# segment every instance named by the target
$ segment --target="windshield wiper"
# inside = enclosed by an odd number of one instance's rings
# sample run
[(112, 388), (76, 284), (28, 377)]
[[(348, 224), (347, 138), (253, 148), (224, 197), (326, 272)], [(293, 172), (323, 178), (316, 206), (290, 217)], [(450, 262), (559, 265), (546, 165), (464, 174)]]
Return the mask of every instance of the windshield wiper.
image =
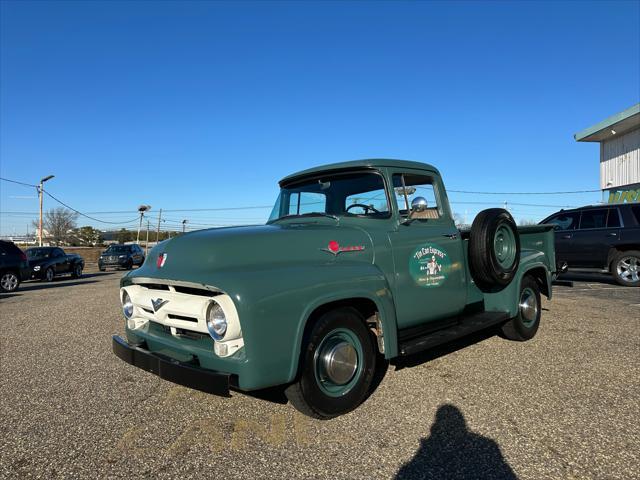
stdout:
[(299, 217), (317, 216), (321, 216), (333, 219), (337, 222), (339, 222), (339, 218), (337, 216), (323, 212), (308, 212), (310, 213), (298, 214), (291, 214), (285, 215), (274, 220), (268, 223), (271, 223), (284, 219)]

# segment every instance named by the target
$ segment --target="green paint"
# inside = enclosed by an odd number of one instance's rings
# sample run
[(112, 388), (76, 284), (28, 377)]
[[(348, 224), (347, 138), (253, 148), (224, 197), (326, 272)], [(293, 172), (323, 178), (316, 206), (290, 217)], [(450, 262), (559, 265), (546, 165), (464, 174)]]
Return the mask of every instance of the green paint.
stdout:
[[(287, 383), (296, 378), (307, 322), (317, 308), (338, 301), (370, 302), (379, 313), (383, 329), (386, 359), (398, 356), (398, 329), (420, 325), (461, 313), (468, 304), (482, 302), (487, 310), (517, 313), (521, 277), (532, 269), (540, 269), (548, 284), (556, 267), (551, 226), (521, 228), (521, 260), (517, 277), (508, 288), (496, 293), (480, 293), (469, 275), (467, 257), (468, 241), (462, 239), (451, 218), (445, 187), (437, 170), (428, 164), (391, 160), (366, 160), (318, 168), (286, 177), (284, 183), (309, 175), (328, 175), (337, 170), (361, 168), (377, 170), (383, 177), (388, 188), (394, 173), (418, 173), (432, 176), (445, 214), (441, 218), (405, 224), (394, 201), (389, 218), (342, 217), (339, 222), (325, 217), (290, 218), (268, 225), (212, 229), (192, 232), (161, 243), (150, 252), (144, 265), (122, 277), (122, 285), (157, 281), (182, 282), (218, 289), (228, 294), (234, 301), (241, 323), (245, 346), (231, 357), (219, 358), (213, 352), (213, 339), (196, 340), (174, 337), (158, 328), (150, 328), (145, 332), (126, 331), (130, 342), (146, 341), (149, 348), (175, 358), (197, 357), (202, 367), (237, 374), (240, 389), (251, 390)], [(423, 276), (425, 255), (415, 258), (416, 253), (423, 248), (440, 250), (442, 257), (435, 255), (440, 268), (432, 281)], [(365, 250), (341, 252), (338, 256), (326, 251), (331, 240), (342, 246), (363, 246)], [(168, 254), (163, 268), (155, 266), (160, 253)]]

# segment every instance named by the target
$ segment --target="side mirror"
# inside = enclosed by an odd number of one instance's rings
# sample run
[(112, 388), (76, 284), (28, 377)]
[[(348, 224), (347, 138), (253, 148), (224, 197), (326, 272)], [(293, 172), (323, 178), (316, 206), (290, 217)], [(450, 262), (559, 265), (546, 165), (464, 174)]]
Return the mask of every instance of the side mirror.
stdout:
[(423, 212), (427, 210), (428, 206), (426, 199), (423, 197), (416, 197), (412, 200), (411, 205), (411, 213), (419, 212)]

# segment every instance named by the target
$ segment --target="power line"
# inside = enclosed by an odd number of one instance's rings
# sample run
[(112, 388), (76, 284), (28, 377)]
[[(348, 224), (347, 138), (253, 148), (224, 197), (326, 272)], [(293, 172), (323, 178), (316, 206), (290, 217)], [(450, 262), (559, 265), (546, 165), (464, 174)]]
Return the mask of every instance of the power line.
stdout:
[(25, 186), (37, 188), (37, 185), (30, 184), (1, 177), (0, 176), (0, 180)]
[(447, 189), (447, 192), (460, 193), (469, 194), (492, 195), (548, 195), (571, 194), (594, 193), (602, 192), (598, 189), (594, 190), (586, 190), (566, 191), (544, 192), (489, 192), (475, 191), (457, 190)]
[(138, 222), (138, 218), (135, 218), (132, 220), (121, 222), (113, 222), (101, 220), (90, 216), (83, 213), (79, 211), (65, 203), (60, 200), (47, 191), (44, 191), (47, 195), (60, 204), (69, 209), (80, 215), (89, 219), (100, 223), (120, 225), (128, 223)]

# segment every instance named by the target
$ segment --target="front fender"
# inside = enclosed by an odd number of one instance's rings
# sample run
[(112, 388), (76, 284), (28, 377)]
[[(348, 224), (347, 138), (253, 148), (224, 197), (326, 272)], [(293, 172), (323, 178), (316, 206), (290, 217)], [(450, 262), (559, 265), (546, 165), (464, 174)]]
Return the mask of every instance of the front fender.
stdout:
[(395, 307), (389, 287), (383, 274), (375, 265), (363, 262), (347, 261), (336, 262), (329, 261), (320, 263), (298, 263), (262, 265), (254, 269), (225, 269), (213, 271), (165, 271), (146, 265), (122, 278), (121, 285), (125, 286), (131, 283), (160, 281), (173, 282), (179, 281), (197, 284), (224, 292), (232, 299), (237, 310), (243, 334), (245, 358), (239, 378), (239, 387), (247, 391), (291, 382), (296, 376), (305, 326), (315, 309), (329, 302), (354, 298), (365, 298), (375, 302), (381, 318), (387, 357), (396, 356), (397, 350)]

